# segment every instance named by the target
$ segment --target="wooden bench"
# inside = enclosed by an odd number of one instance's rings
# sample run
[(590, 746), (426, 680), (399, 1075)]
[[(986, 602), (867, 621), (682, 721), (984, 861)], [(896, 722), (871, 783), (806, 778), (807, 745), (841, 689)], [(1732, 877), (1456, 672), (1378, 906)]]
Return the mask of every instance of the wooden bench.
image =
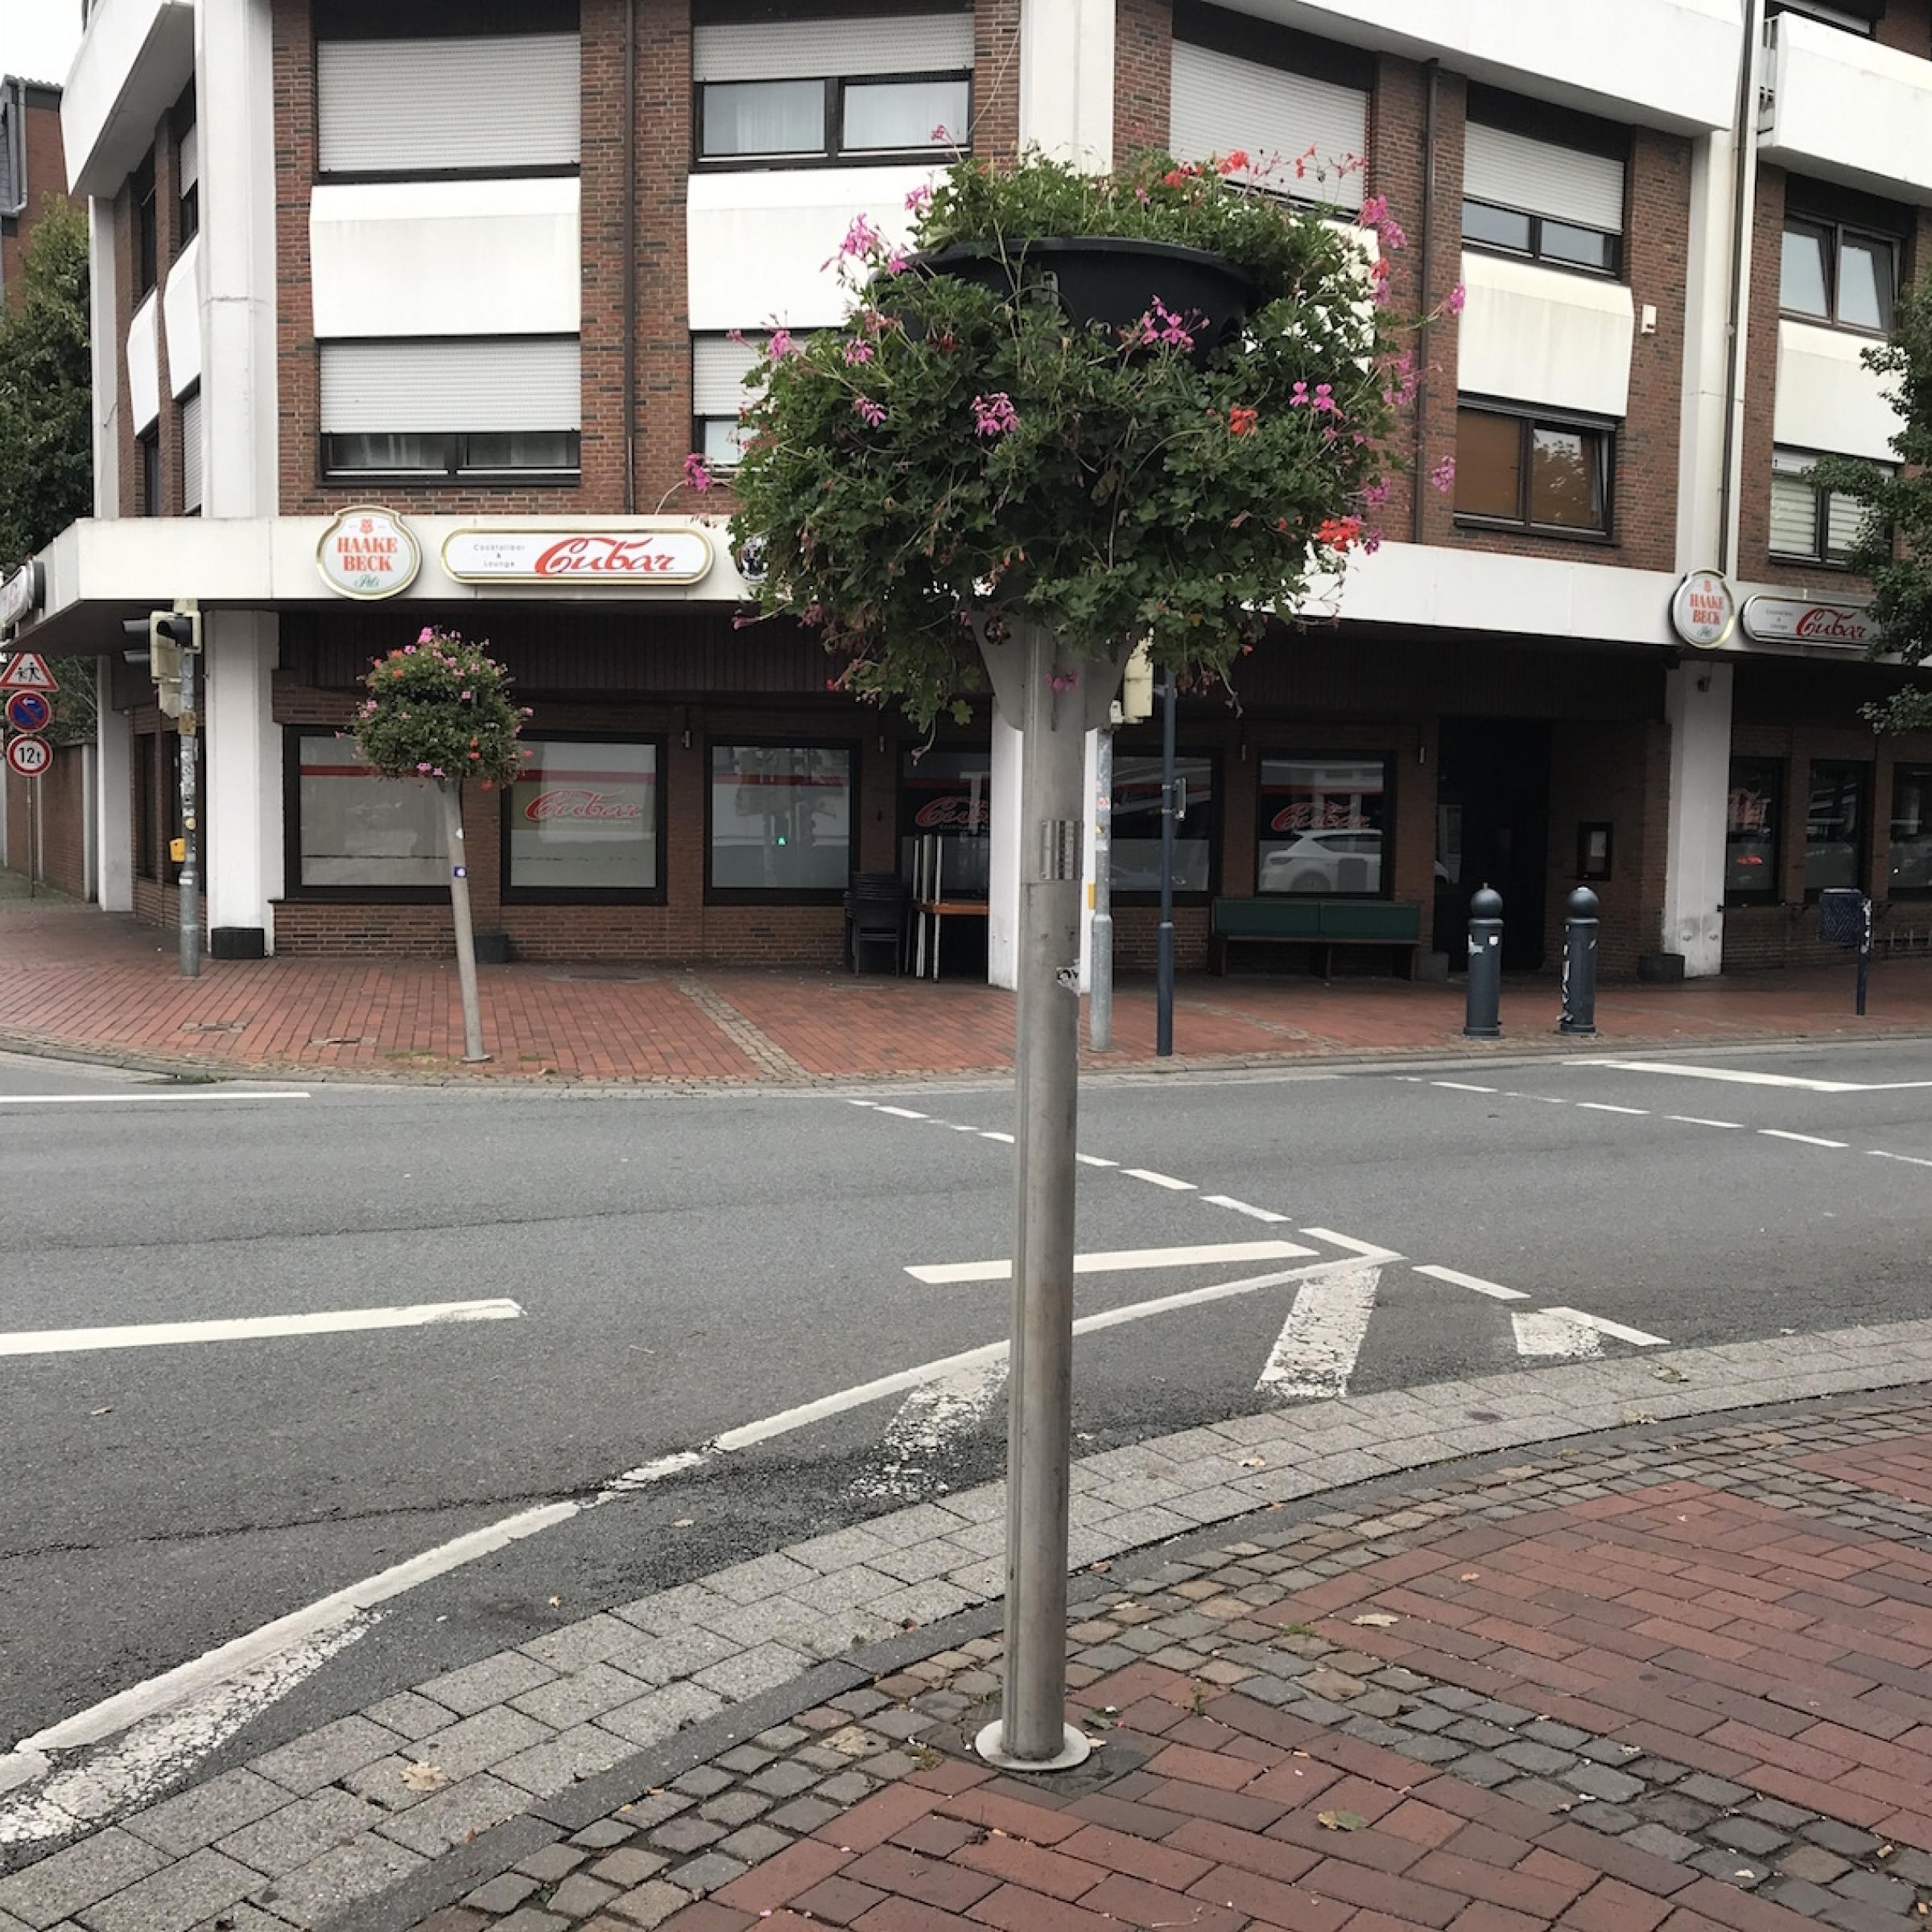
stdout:
[(1225, 976), (1231, 946), (1295, 944), (1310, 947), (1323, 977), (1329, 976), (1335, 947), (1376, 947), (1400, 956), (1402, 976), (1414, 980), (1420, 943), (1422, 909), (1419, 904), (1282, 895), (1248, 899), (1218, 898), (1212, 902), (1210, 953), (1211, 970)]

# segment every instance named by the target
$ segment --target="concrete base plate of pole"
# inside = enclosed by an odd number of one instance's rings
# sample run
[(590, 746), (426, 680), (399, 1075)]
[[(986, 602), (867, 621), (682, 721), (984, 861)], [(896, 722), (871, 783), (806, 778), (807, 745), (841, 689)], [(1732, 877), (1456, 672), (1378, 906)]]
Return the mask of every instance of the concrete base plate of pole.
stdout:
[(1063, 1726), (1063, 1746), (1059, 1753), (1046, 1759), (1018, 1757), (1004, 1749), (1004, 1719), (996, 1719), (980, 1730), (974, 1740), (974, 1751), (984, 1761), (998, 1769), (1031, 1773), (1052, 1772), (1074, 1769), (1086, 1761), (1093, 1749), (1092, 1740), (1071, 1725)]

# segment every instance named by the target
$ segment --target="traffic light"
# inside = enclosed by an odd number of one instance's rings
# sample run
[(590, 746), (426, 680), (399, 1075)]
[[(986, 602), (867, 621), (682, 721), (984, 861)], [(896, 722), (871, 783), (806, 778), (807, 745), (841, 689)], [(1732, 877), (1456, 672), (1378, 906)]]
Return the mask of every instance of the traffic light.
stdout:
[(1152, 716), (1154, 706), (1154, 674), (1149, 644), (1145, 641), (1137, 646), (1127, 662), (1119, 703), (1122, 723), (1142, 723)]
[(123, 631), (131, 636), (145, 636), (147, 642), (151, 675), (156, 683), (159, 707), (164, 716), (178, 718), (182, 713), (181, 659), (183, 653), (200, 651), (200, 621), (198, 611), (184, 612), (153, 611), (145, 621), (124, 621)]

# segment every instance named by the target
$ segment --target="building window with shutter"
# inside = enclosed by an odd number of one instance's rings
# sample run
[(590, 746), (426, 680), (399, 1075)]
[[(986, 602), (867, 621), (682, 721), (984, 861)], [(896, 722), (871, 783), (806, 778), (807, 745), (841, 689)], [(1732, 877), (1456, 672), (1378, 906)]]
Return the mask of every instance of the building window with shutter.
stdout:
[(1611, 531), (1613, 436), (1609, 425), (1515, 411), (1496, 406), (1459, 407), (1455, 477), (1455, 513), (1458, 523), (1521, 528), (1550, 535), (1606, 538)]
[(204, 451), (203, 438), (203, 410), (201, 393), (198, 385), (183, 398), (180, 405), (180, 431), (183, 509), (185, 514), (200, 515), (204, 500)]
[(130, 180), (130, 192), (134, 210), (136, 242), (136, 299), (155, 288), (158, 277), (159, 236), (155, 162), (151, 151), (135, 171)]
[[(1815, 453), (1778, 448), (1773, 453), (1769, 509), (1769, 551), (1773, 557), (1827, 567), (1844, 568), (1860, 534), (1864, 515), (1862, 505), (1843, 492), (1818, 490), (1810, 481), (1810, 473), (1819, 459)], [(1892, 465), (1874, 464), (1872, 467), (1888, 477), (1894, 473)]]
[(173, 114), (175, 156), (177, 204), (173, 241), (174, 251), (178, 254), (196, 237), (199, 229), (199, 143), (195, 93), (192, 85)]
[(141, 477), (141, 514), (145, 517), (159, 517), (164, 514), (158, 423), (137, 439)]
[[(713, 472), (734, 469), (741, 458), (741, 414), (763, 394), (762, 388), (746, 386), (745, 378), (765, 353), (766, 337), (736, 330), (729, 333), (700, 333), (692, 336), (693, 419), (692, 448), (701, 453)], [(791, 331), (791, 341), (800, 346), (810, 341), (815, 331)]]
[(320, 345), (323, 464), (325, 477), (340, 481), (540, 478), (575, 482), (580, 463), (580, 349), (576, 336), (328, 341)]
[(939, 155), (971, 145), (973, 26), (970, 11), (917, 12), (810, 19), (724, 17), (725, 7), (700, 5), (691, 32), (696, 96), (695, 161), (714, 166), (807, 166)]
[(1463, 235), (1466, 246), (1538, 261), (1555, 267), (1614, 277), (1621, 271), (1628, 130), (1471, 85), (1464, 162)]

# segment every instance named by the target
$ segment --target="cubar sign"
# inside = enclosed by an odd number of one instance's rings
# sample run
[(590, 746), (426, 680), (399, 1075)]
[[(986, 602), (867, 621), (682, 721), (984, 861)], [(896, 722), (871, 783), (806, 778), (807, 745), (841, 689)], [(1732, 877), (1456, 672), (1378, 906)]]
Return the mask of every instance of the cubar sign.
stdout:
[(421, 550), (415, 535), (397, 514), (378, 506), (359, 506), (341, 511), (324, 531), (316, 549), (317, 566), (325, 583), (342, 595), (364, 600), (380, 600), (399, 594), (414, 580), (420, 567)]
[(442, 547), (443, 564), (449, 576), (464, 582), (572, 583), (585, 587), (624, 588), (686, 585), (703, 580), (712, 567), (714, 550), (704, 530), (687, 524), (660, 528), (572, 530), (554, 527), (459, 529), (449, 534)]
[(1742, 624), (1747, 634), (1755, 639), (1862, 649), (1874, 634), (1866, 607), (1761, 594), (1748, 598), (1742, 611)]

